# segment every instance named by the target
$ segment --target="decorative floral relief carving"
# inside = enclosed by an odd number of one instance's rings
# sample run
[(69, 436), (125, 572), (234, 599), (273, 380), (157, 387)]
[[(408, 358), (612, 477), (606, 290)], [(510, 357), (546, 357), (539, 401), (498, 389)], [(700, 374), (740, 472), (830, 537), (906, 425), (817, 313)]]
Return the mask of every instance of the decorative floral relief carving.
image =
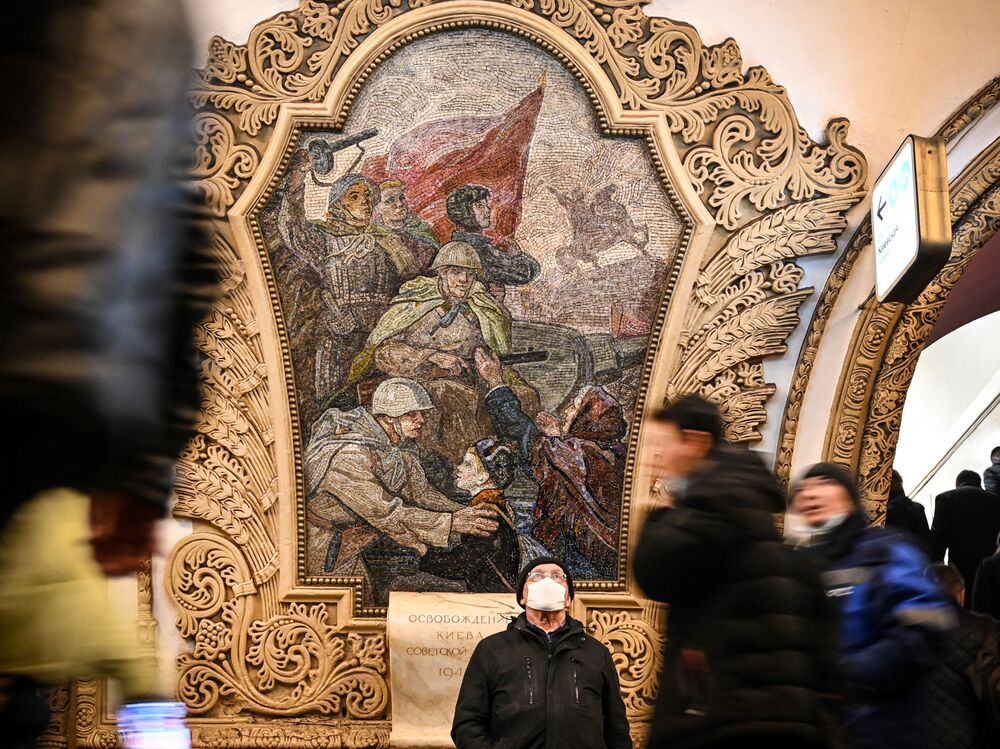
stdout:
[(199, 113), (195, 120), (196, 145), (195, 160), (192, 172), (212, 214), (222, 217), (234, 199), (234, 191), (241, 186), (242, 182), (250, 178), (259, 164), (260, 158), (258, 151), (251, 145), (236, 143), (236, 137), (232, 127), (224, 117), (213, 113)]
[(36, 742), (39, 749), (64, 749), (68, 747), (67, 720), (70, 717), (72, 682), (64, 682), (45, 690), (44, 696), (51, 713), (49, 724)]
[(655, 619), (651, 621), (653, 608), (635, 617), (636, 611), (627, 609), (618, 611), (592, 610), (588, 620), (588, 628), (592, 635), (608, 647), (619, 676), (622, 695), (630, 721), (647, 721), (651, 716), (657, 689), (664, 638), (659, 632)]
[(844, 212), (861, 197), (859, 193), (819, 199), (779, 209), (739, 228), (700, 272), (686, 314), (684, 329), (679, 344), (683, 352), (680, 365), (671, 379), (666, 398), (687, 392), (699, 392), (719, 404), (727, 425), (727, 438), (737, 443), (760, 440), (759, 426), (766, 420), (766, 404), (776, 387), (764, 381), (762, 359), (785, 352), (787, 337), (799, 322), (797, 309), (813, 289), (799, 287), (803, 272), (792, 260), (802, 256), (832, 252), (836, 247), (836, 236), (845, 228)]
[(254, 27), (246, 46), (236, 46), (219, 37), (211, 39), (209, 60), (201, 75), (194, 97), (195, 106), (202, 107), (210, 104), (219, 110), (230, 110), (239, 114), (239, 128), (254, 137), (264, 126), (273, 124), (282, 103), (321, 100), (327, 91), (338, 66), (373, 28), (389, 20), (400, 5), (400, 0), (354, 0), (333, 5), (312, 0), (303, 0), (296, 12), (281, 14)]
[(937, 135), (949, 141), (975, 122), (1000, 101), (1000, 76), (997, 76), (968, 100), (954, 113), (949, 118), (947, 123), (938, 131)]
[(113, 725), (109, 725), (104, 721), (103, 696), (106, 683), (98, 679), (89, 679), (76, 681), (73, 688), (73, 699), (75, 710), (75, 746), (88, 749), (118, 749), (123, 746), (123, 739)]
[[(825, 329), (839, 294), (862, 252), (872, 241), (870, 212), (862, 221), (830, 275), (813, 315), (793, 376), (785, 409), (775, 466), (776, 475), (784, 482), (789, 481), (793, 450), (803, 400)], [(1000, 77), (996, 77), (962, 105), (934, 135), (948, 141), (963, 132), (1000, 101)], [(1000, 163), (985, 152), (980, 158), (986, 160), (981, 169), (974, 168), (970, 178), (960, 185), (952, 185), (951, 205), (953, 222), (957, 222), (969, 208), (1000, 175)], [(864, 404), (845, 401), (843, 387), (842, 394), (831, 411), (842, 415), (835, 423), (831, 421), (829, 429), (843, 434), (842, 440), (852, 440), (854, 445), (864, 424), (865, 414), (861, 409)], [(850, 353), (847, 358), (870, 372), (869, 381), (874, 377), (878, 363)], [(827, 431), (827, 456), (838, 438), (836, 433)], [(849, 426), (842, 414), (846, 410), (854, 410), (858, 415)], [(902, 353), (898, 343), (890, 351), (897, 358)], [(855, 380), (855, 374), (845, 374), (846, 379)], [(851, 465), (855, 465), (856, 453), (852, 453)], [(856, 337), (856, 343), (870, 347)], [(852, 398), (858, 395), (855, 387)], [(880, 504), (876, 499), (874, 507)], [(877, 514), (884, 512), (882, 507)]]
[(220, 697), (227, 697), (228, 713), (244, 711), (271, 716), (294, 716), (315, 713), (359, 720), (384, 718), (388, 700), (384, 634), (344, 633), (330, 623), (327, 605), (291, 604), (280, 613), (259, 619), (254, 604), (257, 590), (241, 550), (216, 534), (197, 533), (183, 539), (172, 554), (168, 581), (169, 593), (181, 611), (177, 623), (181, 636), (194, 639), (194, 652), (178, 656), (178, 693), (192, 715), (213, 715), (220, 706)]
[(336, 724), (313, 724), (308, 727), (243, 725), (239, 726), (205, 728), (196, 726), (192, 730), (192, 746), (216, 749), (259, 749), (263, 747), (274, 747), (282, 749), (356, 749), (388, 746), (389, 726), (354, 729)]
[(901, 313), (901, 304), (878, 304), (873, 301), (868, 306), (865, 314), (867, 319), (866, 327), (869, 332), (857, 350), (851, 376), (845, 382), (846, 391), (841, 398), (842, 407), (837, 411), (836, 425), (828, 434), (829, 442), (824, 452), (833, 461), (845, 465), (856, 465), (860, 449), (858, 422), (863, 406), (867, 404), (873, 377), (879, 362), (884, 356), (890, 333), (898, 321)]
[(175, 515), (208, 522), (241, 547), (252, 568), (251, 577), (257, 585), (270, 581), (277, 570), (277, 527), (276, 522), (277, 480), (269, 400), (266, 389), (266, 376), (258, 330), (242, 264), (235, 249), (219, 235), (214, 242), (223, 267), (223, 296), (196, 334), (196, 340), (206, 359), (203, 371), (205, 398), (197, 436), (185, 447), (177, 466)]

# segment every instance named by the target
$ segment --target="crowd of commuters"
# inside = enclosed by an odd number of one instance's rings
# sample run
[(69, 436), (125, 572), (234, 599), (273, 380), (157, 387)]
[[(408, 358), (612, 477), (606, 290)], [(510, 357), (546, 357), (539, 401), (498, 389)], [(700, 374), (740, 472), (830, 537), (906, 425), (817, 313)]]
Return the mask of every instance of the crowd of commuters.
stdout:
[[(822, 462), (807, 469), (786, 494), (755, 453), (726, 443), (717, 407), (697, 396), (684, 396), (658, 411), (647, 425), (642, 459), (655, 477), (632, 562), (636, 582), (650, 599), (669, 604), (661, 673), (647, 745), (654, 748), (811, 749), (975, 749), (1000, 746), (1000, 624), (989, 614), (970, 611), (963, 570), (978, 571), (976, 587), (983, 602), (997, 597), (998, 556), (990, 556), (981, 537), (1000, 532), (1000, 498), (971, 485), (971, 477), (963, 471), (957, 489), (939, 497), (932, 529), (921, 507), (905, 496), (900, 475), (893, 473), (889, 528), (874, 527), (864, 512), (856, 479), (840, 465)], [(574, 595), (571, 574), (562, 561), (545, 557), (529, 563), (521, 574), (516, 596), (526, 611), (503, 632), (483, 640), (474, 651), (459, 696), (452, 733), (458, 749), (494, 747), (631, 747), (615, 669), (605, 650), (566, 611)], [(774, 519), (785, 513), (784, 538)], [(939, 561), (947, 551), (952, 563)]]
[[(217, 269), (191, 219), (196, 209), (174, 167), (190, 148), (185, 97), (189, 42), (177, 2), (96, 0), (91, 3), (39, 3), (12, 11), (18, 29), (0, 62), (15, 90), (1, 119), (0, 238), (3, 248), (0, 398), (17, 440), (2, 453), (7, 484), (0, 512), (0, 732), (3, 747), (32, 747), (49, 715), (37, 687), (75, 676), (115, 675), (129, 700), (154, 697), (155, 687), (121, 623), (103, 608), (105, 576), (137, 571), (152, 551), (153, 522), (166, 512), (172, 463), (191, 430), (199, 398), (193, 331), (216, 291)], [(648, 426), (644, 458), (655, 477), (631, 563), (636, 581), (649, 598), (670, 605), (648, 747), (746, 749), (977, 749), (1000, 745), (1000, 446), (983, 474), (962, 470), (954, 490), (938, 495), (932, 525), (894, 471), (885, 529), (869, 525), (855, 479), (840, 466), (822, 462), (807, 469), (786, 494), (756, 455), (726, 443), (718, 409), (698, 396), (683, 396), (656, 413)], [(631, 730), (617, 675), (622, 664), (568, 612), (575, 594), (571, 571), (564, 560), (541, 556), (524, 565), (514, 591), (524, 613), (476, 647), (463, 677), (451, 732), (458, 749), (632, 748)], [(469, 485), (488, 496), (514, 479), (510, 448), (482, 440), (473, 449), (484, 470)], [(473, 233), (461, 237), (481, 253), (494, 248)], [(432, 560), (453, 568), (457, 556)], [(784, 535), (774, 520), (785, 513)]]

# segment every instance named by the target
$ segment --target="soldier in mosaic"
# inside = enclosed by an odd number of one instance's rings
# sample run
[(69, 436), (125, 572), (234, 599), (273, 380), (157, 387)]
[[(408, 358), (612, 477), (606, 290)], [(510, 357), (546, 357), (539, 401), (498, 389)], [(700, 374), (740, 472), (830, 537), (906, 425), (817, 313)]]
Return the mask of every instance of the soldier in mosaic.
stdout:
[(428, 270), (440, 246), (440, 242), (429, 223), (410, 211), (407, 203), (404, 183), (399, 180), (387, 180), (378, 184), (381, 198), (377, 208), (376, 227), (395, 236), (413, 253), (422, 274)]
[(416, 275), (419, 269), (412, 252), (394, 236), (375, 231), (371, 224), (374, 208), (379, 200), (379, 190), (373, 182), (360, 174), (348, 174), (336, 180), (330, 188), (326, 218), (318, 222), (305, 216), (304, 190), (305, 174), (312, 169), (312, 158), (306, 150), (296, 155), (279, 212), (278, 229), (288, 253), (274, 268), (283, 292), (284, 317), (294, 357), (301, 422), (305, 431), (347, 377), (350, 360), (365, 346), (365, 341), (403, 281)]
[[(384, 381), (374, 392), (371, 406), (345, 411), (331, 407), (317, 422), (305, 454), (307, 516), (310, 524), (307, 556), (313, 569), (323, 574), (363, 577), (367, 599), (384, 605), (394, 577), (416, 569), (416, 559), (434, 548), (444, 549), (460, 537), (489, 537), (498, 530), (497, 511), (490, 503), (465, 505), (452, 501), (429, 484), (420, 463), (415, 443), (433, 406), (426, 390), (413, 380), (394, 378)], [(412, 569), (385, 562), (390, 558), (413, 561)]]
[[(484, 269), (474, 248), (466, 243), (454, 241), (443, 246), (431, 266), (437, 276), (422, 276), (404, 284), (388, 310), (377, 323), (364, 349), (352, 366), (351, 381), (358, 381), (373, 368), (388, 376), (412, 378), (422, 383), (429, 393), (437, 412), (420, 442), (422, 447), (439, 453), (454, 463), (461, 461), (467, 446), (492, 433), (492, 427), (483, 407), (483, 391), (475, 370), (474, 358), (477, 348), (504, 354), (510, 352), (511, 321), (507, 312), (479, 281)], [(538, 394), (509, 369), (504, 374), (533, 413), (538, 410)]]
[(457, 227), (452, 235), (452, 240), (467, 243), (477, 251), (483, 270), (482, 281), (493, 294), (502, 300), (505, 285), (521, 285), (529, 283), (537, 277), (540, 271), (540, 265), (537, 260), (524, 252), (515, 240), (509, 239), (499, 243), (493, 242), (482, 232), (492, 226), (492, 211), (489, 201), (490, 194), (487, 188), (475, 185), (463, 185), (449, 194), (446, 203), (448, 217)]

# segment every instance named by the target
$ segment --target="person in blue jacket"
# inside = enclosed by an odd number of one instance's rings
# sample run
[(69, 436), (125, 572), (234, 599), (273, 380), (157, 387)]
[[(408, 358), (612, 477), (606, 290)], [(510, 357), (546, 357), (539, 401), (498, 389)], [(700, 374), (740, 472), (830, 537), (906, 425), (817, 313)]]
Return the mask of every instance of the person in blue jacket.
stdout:
[(927, 746), (927, 680), (943, 654), (956, 619), (944, 593), (922, 573), (929, 562), (922, 552), (895, 532), (870, 526), (861, 507), (856, 481), (844, 468), (830, 462), (813, 465), (792, 489), (789, 525), (799, 524), (798, 545), (819, 564), (827, 596), (837, 609), (840, 625), (840, 667), (849, 692), (845, 723), (848, 749), (883, 747), (922, 749)]

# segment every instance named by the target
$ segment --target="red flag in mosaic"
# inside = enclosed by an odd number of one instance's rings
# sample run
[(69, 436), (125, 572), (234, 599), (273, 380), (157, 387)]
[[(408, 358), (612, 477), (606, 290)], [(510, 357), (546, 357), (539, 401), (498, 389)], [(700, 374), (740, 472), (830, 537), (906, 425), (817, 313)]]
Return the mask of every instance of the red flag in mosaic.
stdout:
[(414, 128), (396, 140), (387, 154), (367, 159), (362, 171), (373, 180), (398, 179), (404, 183), (410, 210), (431, 223), (436, 235), (444, 241), (449, 239), (454, 226), (446, 214), (445, 201), (448, 194), (462, 185), (471, 184), (486, 187), (489, 192), (494, 224), (488, 232), (498, 239), (510, 237), (516, 231), (521, 215), (523, 188), (531, 144), (544, 93), (544, 76), (535, 90), (506, 112), (494, 117), (457, 117), (431, 122)]

